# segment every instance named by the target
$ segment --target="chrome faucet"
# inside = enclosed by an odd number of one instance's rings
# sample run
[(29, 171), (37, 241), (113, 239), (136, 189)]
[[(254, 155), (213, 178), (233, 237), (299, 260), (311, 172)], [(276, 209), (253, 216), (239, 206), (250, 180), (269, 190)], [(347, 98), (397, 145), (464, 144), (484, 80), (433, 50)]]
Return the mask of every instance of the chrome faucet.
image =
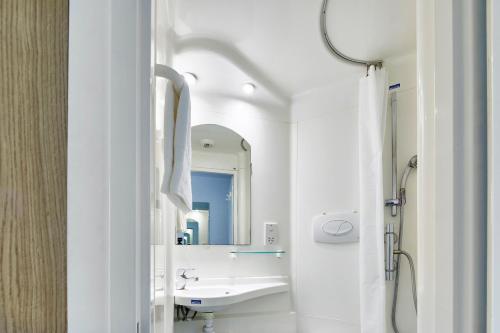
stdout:
[(190, 272), (194, 271), (194, 269), (190, 269), (180, 268), (181, 269), (177, 269), (176, 276), (176, 290), (183, 290), (187, 287), (186, 286), (188, 280), (198, 281), (199, 279), (198, 277), (192, 276), (188, 276), (187, 273)]

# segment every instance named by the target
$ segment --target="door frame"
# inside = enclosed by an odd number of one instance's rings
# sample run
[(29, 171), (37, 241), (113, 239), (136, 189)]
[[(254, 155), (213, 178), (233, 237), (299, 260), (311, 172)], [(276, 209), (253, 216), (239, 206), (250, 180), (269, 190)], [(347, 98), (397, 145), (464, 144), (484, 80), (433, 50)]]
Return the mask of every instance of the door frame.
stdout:
[(498, 194), (500, 191), (500, 143), (500, 100), (500, 94), (498, 90), (500, 83), (500, 45), (498, 42), (500, 35), (500, 5), (496, 2), (492, 0), (488, 0), (488, 54), (487, 58), (488, 62), (488, 294), (488, 332), (492, 333), (500, 331), (500, 263), (498, 259), (500, 255), (500, 197)]
[(150, 309), (149, 270), (150, 177), (151, 93), (151, 71), (152, 8), (150, 0), (72, 0), (70, 4), (68, 99), (68, 330), (72, 333), (85, 332), (149, 332)]
[(418, 98), (418, 152), (419, 158), (418, 179), (418, 320), (418, 332), (432, 333), (445, 332), (484, 332), (486, 328), (486, 296), (487, 176), (487, 147), (486, 65), (486, 0), (422, 0), (417, 2), (417, 54)]

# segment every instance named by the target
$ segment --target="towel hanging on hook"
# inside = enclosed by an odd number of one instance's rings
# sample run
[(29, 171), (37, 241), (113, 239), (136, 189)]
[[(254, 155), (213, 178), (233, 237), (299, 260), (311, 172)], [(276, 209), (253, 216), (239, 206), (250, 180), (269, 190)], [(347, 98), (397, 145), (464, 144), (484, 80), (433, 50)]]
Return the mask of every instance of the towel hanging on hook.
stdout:
[(155, 65), (155, 74), (168, 79), (165, 100), (164, 135), (164, 171), (161, 192), (166, 194), (172, 203), (180, 210), (184, 213), (190, 212), (192, 208), (191, 167), (191, 109), (189, 88), (183, 77), (170, 67), (162, 65)]

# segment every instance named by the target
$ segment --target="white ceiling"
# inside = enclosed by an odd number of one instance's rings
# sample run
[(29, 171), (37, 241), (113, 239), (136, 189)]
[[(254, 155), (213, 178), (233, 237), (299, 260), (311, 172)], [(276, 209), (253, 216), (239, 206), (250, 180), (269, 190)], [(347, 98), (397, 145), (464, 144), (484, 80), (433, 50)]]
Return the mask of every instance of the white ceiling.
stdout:
[[(241, 84), (245, 81), (253, 81), (257, 83), (260, 98), (286, 100), (302, 92), (318, 87), (337, 83), (348, 75), (361, 74), (366, 70), (362, 67), (345, 63), (332, 56), (322, 42), (319, 27), (321, 0), (172, 0), (175, 13), (175, 30), (177, 49), (174, 65), (178, 70), (194, 72), (201, 78), (196, 88), (200, 91), (217, 91), (221, 93), (241, 94)], [(330, 0), (327, 22), (330, 37), (341, 51), (353, 57), (384, 59), (414, 52), (415, 48), (415, 0)]]

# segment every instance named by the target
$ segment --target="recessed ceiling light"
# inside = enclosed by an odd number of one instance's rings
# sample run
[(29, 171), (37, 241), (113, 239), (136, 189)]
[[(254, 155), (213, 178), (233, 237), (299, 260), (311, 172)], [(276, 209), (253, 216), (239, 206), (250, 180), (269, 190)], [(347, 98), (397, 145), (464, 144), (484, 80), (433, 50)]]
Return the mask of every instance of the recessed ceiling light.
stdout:
[(213, 140), (209, 139), (201, 139), (200, 141), (202, 148), (206, 149), (210, 149), (214, 147), (215, 143)]
[(184, 78), (187, 83), (191, 86), (197, 83), (198, 77), (193, 73), (189, 72), (185, 72), (183, 75)]
[(249, 82), (242, 84), (242, 89), (245, 94), (250, 95), (254, 93), (256, 89), (256, 88), (255, 84)]

